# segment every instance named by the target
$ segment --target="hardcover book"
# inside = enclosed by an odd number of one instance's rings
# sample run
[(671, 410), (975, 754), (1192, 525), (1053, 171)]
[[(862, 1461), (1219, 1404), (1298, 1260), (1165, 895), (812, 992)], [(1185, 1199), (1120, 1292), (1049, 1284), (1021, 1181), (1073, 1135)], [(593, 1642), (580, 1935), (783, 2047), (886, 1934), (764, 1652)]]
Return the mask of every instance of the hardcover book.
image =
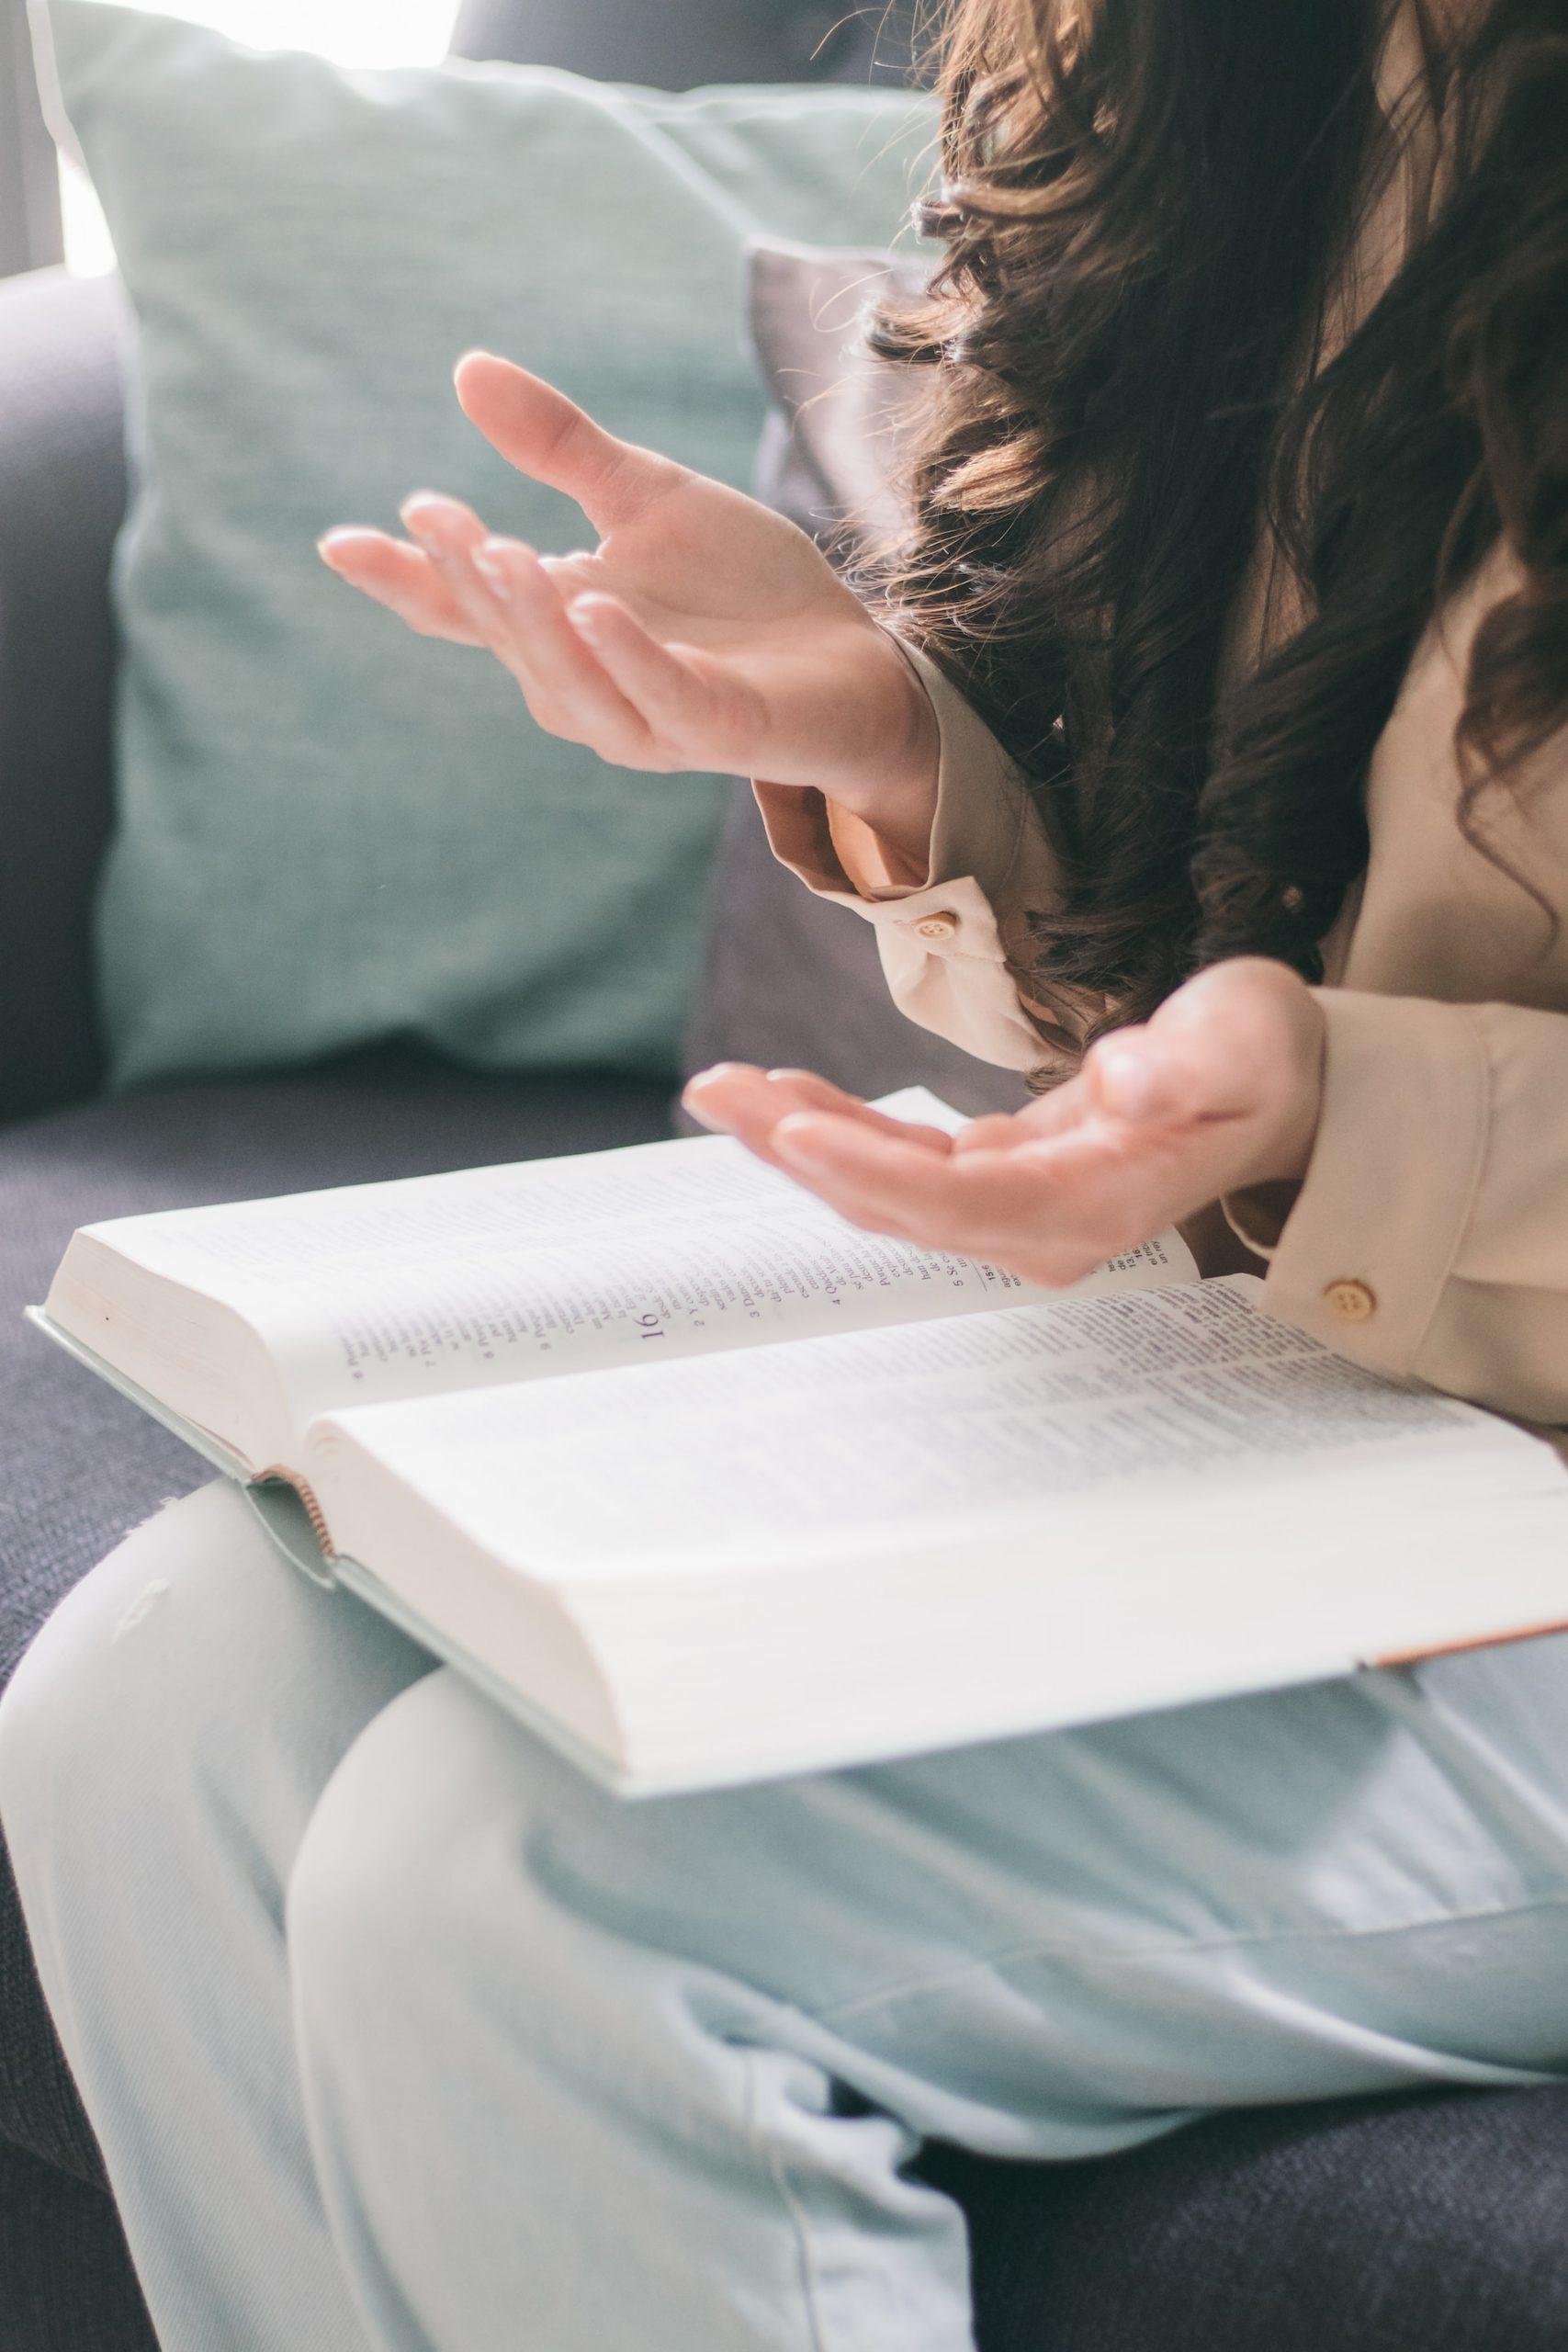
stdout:
[[(1252, 1277), (1204, 1281), (1177, 1234), (1151, 1242), (1067, 1293), (1040, 1293), (998, 1268), (857, 1231), (727, 1138), (710, 1137), (104, 1223), (74, 1235), (36, 1322), (240, 1484), (277, 1542), (305, 1573), (342, 1584), (454, 1664), (604, 1781), (639, 1795), (849, 1765), (1301, 1680), (1568, 1623), (1568, 1469), (1540, 1438), (1461, 1402), (1380, 1378), (1265, 1315)], [(958, 1118), (915, 1089), (882, 1107), (950, 1127)]]

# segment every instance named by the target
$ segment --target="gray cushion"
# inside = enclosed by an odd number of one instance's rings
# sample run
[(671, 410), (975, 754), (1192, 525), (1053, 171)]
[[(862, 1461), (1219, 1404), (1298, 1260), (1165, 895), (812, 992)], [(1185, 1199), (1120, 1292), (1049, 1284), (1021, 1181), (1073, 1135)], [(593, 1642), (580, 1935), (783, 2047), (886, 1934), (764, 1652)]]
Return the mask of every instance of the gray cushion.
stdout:
[[(730, 807), (715, 873), (705, 967), (685, 1043), (688, 1072), (725, 1059), (809, 1068), (865, 1096), (922, 1082), (966, 1113), (1013, 1108), (1026, 1097), (1017, 1074), (992, 1069), (906, 1020), (893, 1005), (883, 978), (872, 927), (852, 911), (816, 899), (772, 857), (751, 792), (740, 785)], [(755, 493), (841, 554), (851, 542), (840, 527), (852, 514), (886, 526), (889, 510), (876, 511), (880, 463), (873, 454), (897, 432), (902, 381), (865, 353), (857, 320), (893, 269), (888, 255), (863, 250), (836, 252), (760, 240), (750, 252), (749, 318), (759, 367), (776, 405), (773, 421), (759, 458)]]
[(6, 2352), (158, 2352), (111, 2198), (104, 2189), (83, 2184), (0, 2140), (0, 2343)]
[(841, 560), (868, 544), (882, 548), (897, 534), (901, 514), (894, 485), (908, 419), (919, 406), (924, 378), (878, 358), (867, 345), (867, 315), (891, 291), (914, 293), (926, 273), (919, 263), (872, 248), (821, 248), (758, 236), (748, 249), (748, 314), (754, 357), (773, 403), (753, 487), (758, 496), (784, 514)]
[[(19, 1321), (22, 1306), (41, 1298), (70, 1233), (80, 1224), (117, 1215), (592, 1148), (651, 1138), (670, 1132), (669, 1091), (657, 1084), (565, 1077), (525, 1082), (462, 1071), (408, 1051), (388, 1049), (298, 1076), (164, 1088), (73, 1108), (0, 1131), (0, 1682), (59, 1598), (124, 1533), (168, 1497), (187, 1491), (211, 1474), (198, 1458)], [(0, 2135), (89, 2179), (97, 2177), (97, 2154), (58, 2061), (34, 1988), (9, 1883), (0, 1888)]]

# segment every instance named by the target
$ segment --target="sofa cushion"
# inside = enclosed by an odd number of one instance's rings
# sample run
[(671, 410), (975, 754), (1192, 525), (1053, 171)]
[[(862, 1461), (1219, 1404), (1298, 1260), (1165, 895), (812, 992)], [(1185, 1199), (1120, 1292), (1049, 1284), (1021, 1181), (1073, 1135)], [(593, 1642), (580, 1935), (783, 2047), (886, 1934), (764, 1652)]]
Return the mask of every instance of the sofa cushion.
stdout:
[[(41, 1298), (72, 1230), (96, 1218), (649, 1140), (670, 1131), (668, 1089), (651, 1082), (561, 1077), (520, 1082), (461, 1070), (413, 1051), (383, 1050), (296, 1076), (152, 1089), (0, 1129), (0, 1669), (2, 1682), (54, 1603), (130, 1528), (164, 1500), (210, 1477), (203, 1461), (20, 1321), (21, 1307)], [(9, 1877), (0, 1870), (0, 2135), (92, 2179), (98, 2161), (39, 2008)]]
[(929, 380), (926, 371), (907, 369), (876, 356), (866, 339), (867, 316), (887, 295), (915, 295), (929, 269), (911, 253), (897, 256), (884, 248), (820, 247), (758, 236), (748, 249), (748, 323), (758, 367), (772, 403), (753, 484), (754, 492), (842, 560), (864, 547), (885, 548), (897, 537), (902, 511), (897, 490), (901, 450)]
[(82, 2184), (0, 2140), (0, 2343), (6, 2352), (159, 2352), (112, 2200), (105, 2189)]
[[(993, 1069), (905, 1019), (888, 998), (872, 928), (852, 912), (815, 898), (773, 858), (750, 789), (743, 785), (732, 792), (712, 884), (705, 962), (684, 1046), (687, 1072), (727, 1059), (811, 1068), (854, 1092), (870, 1096), (919, 1082), (969, 1114), (1016, 1107), (1026, 1096), (1018, 1074)], [(753, 483), (754, 492), (841, 556), (850, 547), (841, 526), (853, 513), (877, 529), (890, 527), (892, 510), (876, 503), (884, 468), (866, 455), (897, 430), (900, 401), (890, 370), (866, 353), (859, 323), (865, 306), (886, 284), (894, 267), (890, 255), (870, 248), (845, 252), (757, 239), (750, 254), (749, 322), (760, 371), (774, 402)]]
[(921, 2169), (963, 2201), (971, 2218), (979, 2340), (986, 2352), (1560, 2352), (1568, 2343), (1568, 2090), (1440, 2091), (1224, 2114), (1118, 2157), (1058, 2167), (1014, 2166), (936, 2151)]
[(313, 542), (333, 522), (394, 523), (399, 500), (424, 483), (468, 497), (497, 525), (552, 551), (578, 546), (585, 526), (574, 505), (511, 470), (459, 415), (450, 387), (453, 360), (477, 343), (525, 357), (623, 433), (737, 483), (748, 479), (765, 404), (743, 348), (743, 247), (750, 233), (893, 235), (924, 172), (930, 101), (897, 90), (741, 87), (672, 96), (525, 67), (450, 65), (349, 74), (314, 57), (245, 51), (201, 27), (95, 0), (40, 0), (45, 83), (103, 198), (135, 316), (131, 506), (115, 565), (120, 639), (118, 813), (99, 913), (101, 992), (114, 1066), (121, 1080), (271, 1066), (410, 1031), (470, 1060), (515, 1069), (595, 1067), (672, 1074), (701, 952), (700, 914), (723, 792), (711, 775), (633, 776), (536, 728), (501, 666), (464, 648), (412, 642), (401, 626), (326, 572)]

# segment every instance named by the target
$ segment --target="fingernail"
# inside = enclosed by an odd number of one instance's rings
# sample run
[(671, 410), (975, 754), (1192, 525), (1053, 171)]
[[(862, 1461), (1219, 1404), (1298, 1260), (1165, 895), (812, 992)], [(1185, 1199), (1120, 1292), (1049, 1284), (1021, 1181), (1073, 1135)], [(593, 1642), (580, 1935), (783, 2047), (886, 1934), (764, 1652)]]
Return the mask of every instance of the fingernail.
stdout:
[(437, 511), (438, 494), (422, 492), (411, 494), (399, 508), (400, 518), (408, 528), (417, 536), (430, 532), (433, 526), (438, 526), (439, 516)]
[(711, 1069), (694, 1075), (682, 1089), (682, 1102), (688, 1114), (702, 1125), (715, 1131), (721, 1131), (721, 1123), (705, 1108), (702, 1098), (716, 1071)]
[(567, 605), (567, 616), (577, 631), (591, 646), (597, 647), (601, 642), (601, 634), (594, 611), (591, 606), (585, 610), (577, 603)]
[(796, 1114), (786, 1117), (773, 1129), (771, 1140), (773, 1148), (779, 1157), (794, 1164), (815, 1168), (823, 1164), (824, 1156), (819, 1142), (815, 1139), (810, 1114)]
[(474, 568), (501, 602), (511, 603), (513, 594), (513, 583), (503, 561), (498, 551), (486, 545), (475, 549), (471, 559)]

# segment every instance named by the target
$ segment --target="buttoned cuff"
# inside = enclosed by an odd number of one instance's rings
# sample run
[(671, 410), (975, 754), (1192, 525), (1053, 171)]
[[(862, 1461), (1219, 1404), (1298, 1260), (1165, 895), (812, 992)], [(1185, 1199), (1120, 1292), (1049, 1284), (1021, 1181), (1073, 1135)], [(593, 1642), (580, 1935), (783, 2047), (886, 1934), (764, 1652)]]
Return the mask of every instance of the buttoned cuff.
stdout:
[(942, 910), (912, 905), (953, 881), (983, 876), (993, 890), (1002, 890), (1014, 871), (1032, 810), (1023, 774), (944, 673), (929, 657), (890, 631), (886, 632), (928, 694), (938, 723), (940, 747), (937, 793), (926, 872), (905, 875), (870, 823), (832, 807), (821, 791), (755, 780), (753, 786), (773, 854), (818, 895), (844, 900), (863, 912), (891, 906), (911, 914)]
[(1262, 1301), (1265, 1310), (1368, 1366), (1399, 1377), (1413, 1374), (1474, 1211), (1489, 1128), (1489, 1068), (1482, 1026), (1469, 1007), (1339, 989), (1315, 990), (1326, 1026), (1324, 1091), (1316, 1139), (1306, 1175), (1277, 1236), (1269, 1230), (1266, 1197), (1240, 1193), (1224, 1204), (1233, 1226), (1253, 1249), (1270, 1259)]
[(1041, 1032), (1019, 999), (1000, 924), (1014, 899), (1044, 910), (1055, 893), (1055, 873), (1021, 772), (951, 682), (927, 656), (895, 636), (895, 642), (930, 695), (938, 722), (941, 749), (936, 804), (925, 871), (913, 874), (868, 823), (830, 805), (821, 792), (756, 781), (753, 786), (773, 853), (817, 895), (845, 905), (874, 924), (890, 991), (907, 1015), (995, 1065), (1028, 1071), (1038, 1069), (1059, 1041)]

